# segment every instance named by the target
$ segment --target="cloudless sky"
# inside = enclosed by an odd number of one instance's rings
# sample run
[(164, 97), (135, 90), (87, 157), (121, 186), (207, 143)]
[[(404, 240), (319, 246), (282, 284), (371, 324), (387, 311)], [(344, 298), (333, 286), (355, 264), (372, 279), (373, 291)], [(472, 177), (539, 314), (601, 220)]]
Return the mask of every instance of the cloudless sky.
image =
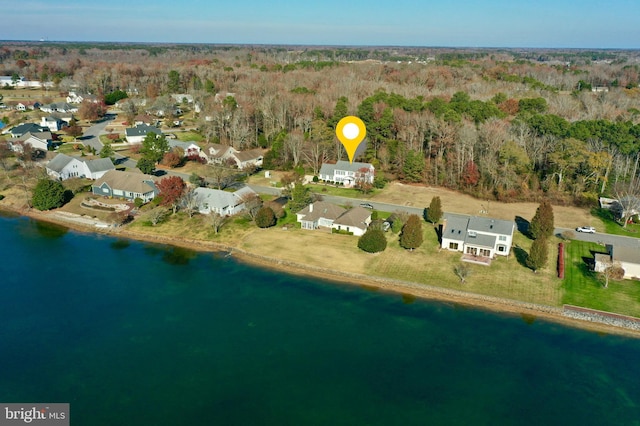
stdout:
[(4, 1), (0, 10), (0, 40), (102, 41), (145, 42), (272, 44), (437, 46), (470, 47), (640, 48), (640, 0), (350, 0), (225, 0), (16, 0)]

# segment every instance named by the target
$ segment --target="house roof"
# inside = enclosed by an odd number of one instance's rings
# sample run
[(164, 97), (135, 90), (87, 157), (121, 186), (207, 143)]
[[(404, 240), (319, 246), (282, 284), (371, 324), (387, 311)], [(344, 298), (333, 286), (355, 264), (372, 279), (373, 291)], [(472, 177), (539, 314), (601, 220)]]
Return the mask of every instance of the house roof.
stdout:
[(367, 227), (366, 221), (371, 217), (371, 211), (359, 206), (357, 206), (351, 209), (350, 209), (345, 212), (334, 221), (334, 224), (356, 227), (363, 229)]
[(115, 167), (111, 159), (107, 158), (98, 158), (100, 159), (86, 160), (85, 162), (88, 168), (91, 173), (101, 172), (102, 171), (115, 170)]
[(298, 212), (297, 214), (303, 215), (301, 220), (314, 222), (321, 218), (325, 218), (327, 219), (334, 220), (341, 216), (346, 211), (347, 210), (343, 208), (334, 204), (322, 201), (317, 201), (307, 206)]
[(468, 232), (466, 233), (465, 244), (470, 245), (491, 248), (495, 247), (496, 235), (491, 235), (479, 233)]
[(42, 106), (41, 109), (45, 109), (70, 112), (74, 110), (78, 110), (77, 106), (72, 105), (66, 102), (60, 102), (56, 103), (53, 103), (45, 105)]
[(62, 153), (59, 153), (47, 164), (46, 168), (59, 173), (71, 162), (75, 159), (75, 158)]
[(515, 222), (506, 220), (496, 219), (485, 217), (472, 216), (470, 217), (468, 226), (469, 230), (506, 235), (511, 235), (515, 226)]
[(230, 192), (214, 189), (200, 187), (195, 189), (194, 192), (198, 198), (200, 204), (207, 204), (210, 208), (223, 209), (230, 206), (235, 206), (243, 202), (242, 198), (245, 194), (256, 193), (247, 186), (246, 186), (232, 193)]
[(341, 170), (353, 172), (356, 172), (363, 168), (367, 168), (368, 169), (373, 168), (373, 165), (369, 163), (355, 162), (351, 163), (347, 161), (341, 160), (334, 164), (323, 163), (321, 167), (320, 174), (329, 175), (333, 175), (335, 170)]
[(26, 123), (13, 127), (9, 132), (16, 137), (21, 136), (28, 132), (35, 133), (46, 131), (48, 131), (48, 128), (39, 125), (34, 123)]
[(140, 173), (136, 173), (114, 170), (110, 170), (94, 183), (94, 187), (99, 187), (106, 183), (110, 187), (113, 189), (125, 190), (131, 192), (144, 194), (156, 190), (153, 176)]
[(240, 162), (244, 162), (254, 160), (259, 158), (263, 156), (264, 154), (264, 150), (260, 149), (252, 149), (251, 150), (236, 152), (234, 155)]
[(640, 250), (636, 247), (614, 246), (610, 251), (612, 254), (612, 260), (622, 262), (629, 263), (640, 264)]
[(192, 142), (186, 142), (178, 140), (173, 139), (168, 141), (168, 144), (170, 148), (179, 147), (186, 151), (187, 150), (191, 147), (196, 147), (200, 149), (198, 145)]
[(489, 234), (512, 235), (515, 223), (512, 221), (482, 217), (472, 216), (450, 213), (445, 213), (443, 216), (445, 223), (443, 229), (443, 238), (453, 239), (472, 242), (473, 244), (480, 245), (480, 240), (484, 241), (484, 238), (478, 239), (467, 240), (467, 231), (473, 231), (485, 234)]
[(162, 131), (156, 127), (152, 126), (149, 126), (145, 124), (141, 124), (134, 127), (129, 128), (125, 129), (125, 133), (126, 137), (145, 136), (150, 132), (160, 136), (162, 135)]

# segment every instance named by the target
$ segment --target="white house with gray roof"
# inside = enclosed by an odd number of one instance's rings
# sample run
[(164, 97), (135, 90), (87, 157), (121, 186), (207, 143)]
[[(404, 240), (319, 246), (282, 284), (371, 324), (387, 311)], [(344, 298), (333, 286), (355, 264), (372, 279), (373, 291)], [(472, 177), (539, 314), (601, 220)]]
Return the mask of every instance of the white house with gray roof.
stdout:
[(93, 180), (101, 178), (104, 174), (110, 170), (116, 170), (110, 158), (102, 158), (90, 160), (69, 156), (65, 154), (59, 153), (45, 166), (48, 174), (56, 179), (63, 180), (76, 177), (83, 178), (93, 179)]
[(138, 143), (142, 143), (146, 137), (148, 133), (152, 133), (156, 135), (156, 137), (161, 137), (163, 134), (161, 130), (157, 127), (151, 126), (145, 124), (141, 124), (130, 128), (125, 129), (125, 136), (128, 143), (133, 144)]
[(374, 179), (375, 168), (372, 164), (368, 163), (355, 162), (351, 163), (350, 162), (341, 160), (334, 164), (323, 163), (319, 173), (319, 179), (324, 181), (343, 185), (346, 187), (351, 187), (355, 186), (358, 180), (362, 179), (371, 184), (373, 183)]
[(496, 255), (509, 256), (513, 240), (513, 235), (516, 225), (514, 221), (503, 220), (484, 217), (445, 213), (443, 219), (441, 248), (449, 250), (458, 251), (468, 255), (490, 258), (494, 258)]
[(203, 214), (217, 213), (222, 216), (230, 216), (238, 213), (244, 210), (245, 201), (248, 196), (257, 195), (250, 187), (246, 186), (242, 188), (232, 193), (232, 192), (200, 187), (195, 189), (194, 191), (198, 205), (199, 212)]
[(607, 244), (606, 246), (607, 254), (601, 253), (595, 254), (595, 260), (594, 271), (599, 272), (603, 272), (609, 267), (613, 265), (619, 265), (624, 271), (623, 278), (638, 280), (640, 279), (640, 250), (636, 247), (628, 247), (617, 245), (616, 246)]

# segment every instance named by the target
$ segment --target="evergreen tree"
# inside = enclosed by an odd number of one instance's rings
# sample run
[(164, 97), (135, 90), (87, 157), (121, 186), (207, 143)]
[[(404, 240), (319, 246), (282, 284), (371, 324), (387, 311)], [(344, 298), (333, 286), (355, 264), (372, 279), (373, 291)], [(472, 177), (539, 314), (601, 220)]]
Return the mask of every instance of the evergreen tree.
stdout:
[(404, 176), (404, 180), (411, 182), (422, 182), (424, 178), (424, 168), (425, 166), (424, 159), (421, 153), (409, 150), (406, 155), (405, 161), (402, 170)]
[(546, 265), (548, 257), (548, 246), (546, 238), (544, 236), (534, 240), (532, 244), (530, 252), (526, 260), (526, 265), (530, 268), (535, 272)]
[(152, 174), (155, 169), (155, 163), (154, 161), (148, 158), (144, 157), (137, 161), (137, 166), (140, 171), (145, 174)]
[(115, 160), (115, 152), (111, 144), (112, 143), (104, 143), (99, 155), (102, 158), (110, 158), (113, 163)]
[(418, 247), (422, 244), (423, 240), (422, 223), (418, 215), (411, 215), (403, 227), (402, 232), (400, 236), (400, 246), (406, 249), (412, 250)]
[(256, 225), (261, 228), (266, 228), (271, 227), (275, 225), (277, 220), (276, 219), (275, 214), (272, 208), (266, 206), (262, 207), (257, 211), (255, 219)]
[(141, 147), (140, 152), (143, 158), (146, 158), (152, 161), (156, 164), (160, 162), (163, 158), (165, 153), (169, 151), (169, 144), (164, 135), (159, 136), (152, 132), (149, 132), (146, 136), (142, 143)]
[(62, 206), (65, 200), (65, 190), (61, 182), (44, 178), (39, 180), (33, 191), (32, 198), (32, 206), (39, 210), (48, 210)]
[(441, 201), (439, 196), (433, 197), (427, 210), (425, 219), (434, 224), (438, 222), (442, 217), (443, 213), (442, 208)]
[(382, 230), (369, 228), (358, 240), (358, 247), (362, 250), (367, 252), (372, 253), (380, 252), (385, 250), (387, 245), (387, 241), (383, 231)]
[(537, 209), (535, 214), (530, 223), (529, 230), (529, 234), (533, 239), (537, 239), (541, 237), (549, 237), (553, 235), (554, 225), (554, 218), (553, 209), (550, 203), (547, 199), (544, 199)]

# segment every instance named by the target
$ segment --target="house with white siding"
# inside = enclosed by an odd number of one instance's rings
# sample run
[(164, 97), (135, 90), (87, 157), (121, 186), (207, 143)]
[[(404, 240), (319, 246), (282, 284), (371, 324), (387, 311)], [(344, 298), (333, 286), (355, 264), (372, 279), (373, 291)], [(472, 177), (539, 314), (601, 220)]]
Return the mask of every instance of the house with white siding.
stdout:
[(319, 174), (319, 179), (326, 182), (343, 185), (346, 187), (353, 187), (361, 180), (366, 182), (372, 184), (374, 180), (375, 169), (373, 165), (369, 163), (356, 162), (350, 163), (351, 162), (341, 160), (334, 164), (324, 163), (322, 165)]
[(64, 180), (75, 177), (93, 179), (93, 180), (101, 178), (110, 170), (115, 170), (115, 167), (109, 158), (101, 158), (90, 160), (86, 160), (82, 158), (73, 157), (59, 152), (46, 166), (47, 173), (55, 179)]
[(445, 213), (443, 219), (441, 246), (444, 249), (462, 252), (467, 255), (493, 259), (497, 255), (508, 256), (513, 242), (513, 236), (516, 225), (514, 221), (496, 219), (485, 217), (471, 216), (449, 213)]
[(244, 210), (247, 197), (258, 195), (250, 188), (246, 186), (236, 191), (232, 192), (200, 187), (195, 189), (194, 193), (196, 197), (199, 212), (203, 214), (217, 213), (222, 216), (230, 216), (238, 213)]
[(125, 129), (125, 136), (128, 143), (133, 144), (138, 144), (143, 142), (146, 137), (148, 133), (152, 133), (156, 135), (156, 137), (161, 137), (163, 134), (161, 130), (157, 127), (151, 126), (145, 124), (141, 124), (130, 128)]
[(627, 247), (616, 245), (616, 246), (607, 244), (606, 246), (607, 254), (601, 253), (595, 254), (595, 259), (594, 272), (604, 272), (609, 266), (618, 265), (624, 270), (624, 274), (623, 278), (638, 280), (640, 279), (640, 250), (635, 247)]

